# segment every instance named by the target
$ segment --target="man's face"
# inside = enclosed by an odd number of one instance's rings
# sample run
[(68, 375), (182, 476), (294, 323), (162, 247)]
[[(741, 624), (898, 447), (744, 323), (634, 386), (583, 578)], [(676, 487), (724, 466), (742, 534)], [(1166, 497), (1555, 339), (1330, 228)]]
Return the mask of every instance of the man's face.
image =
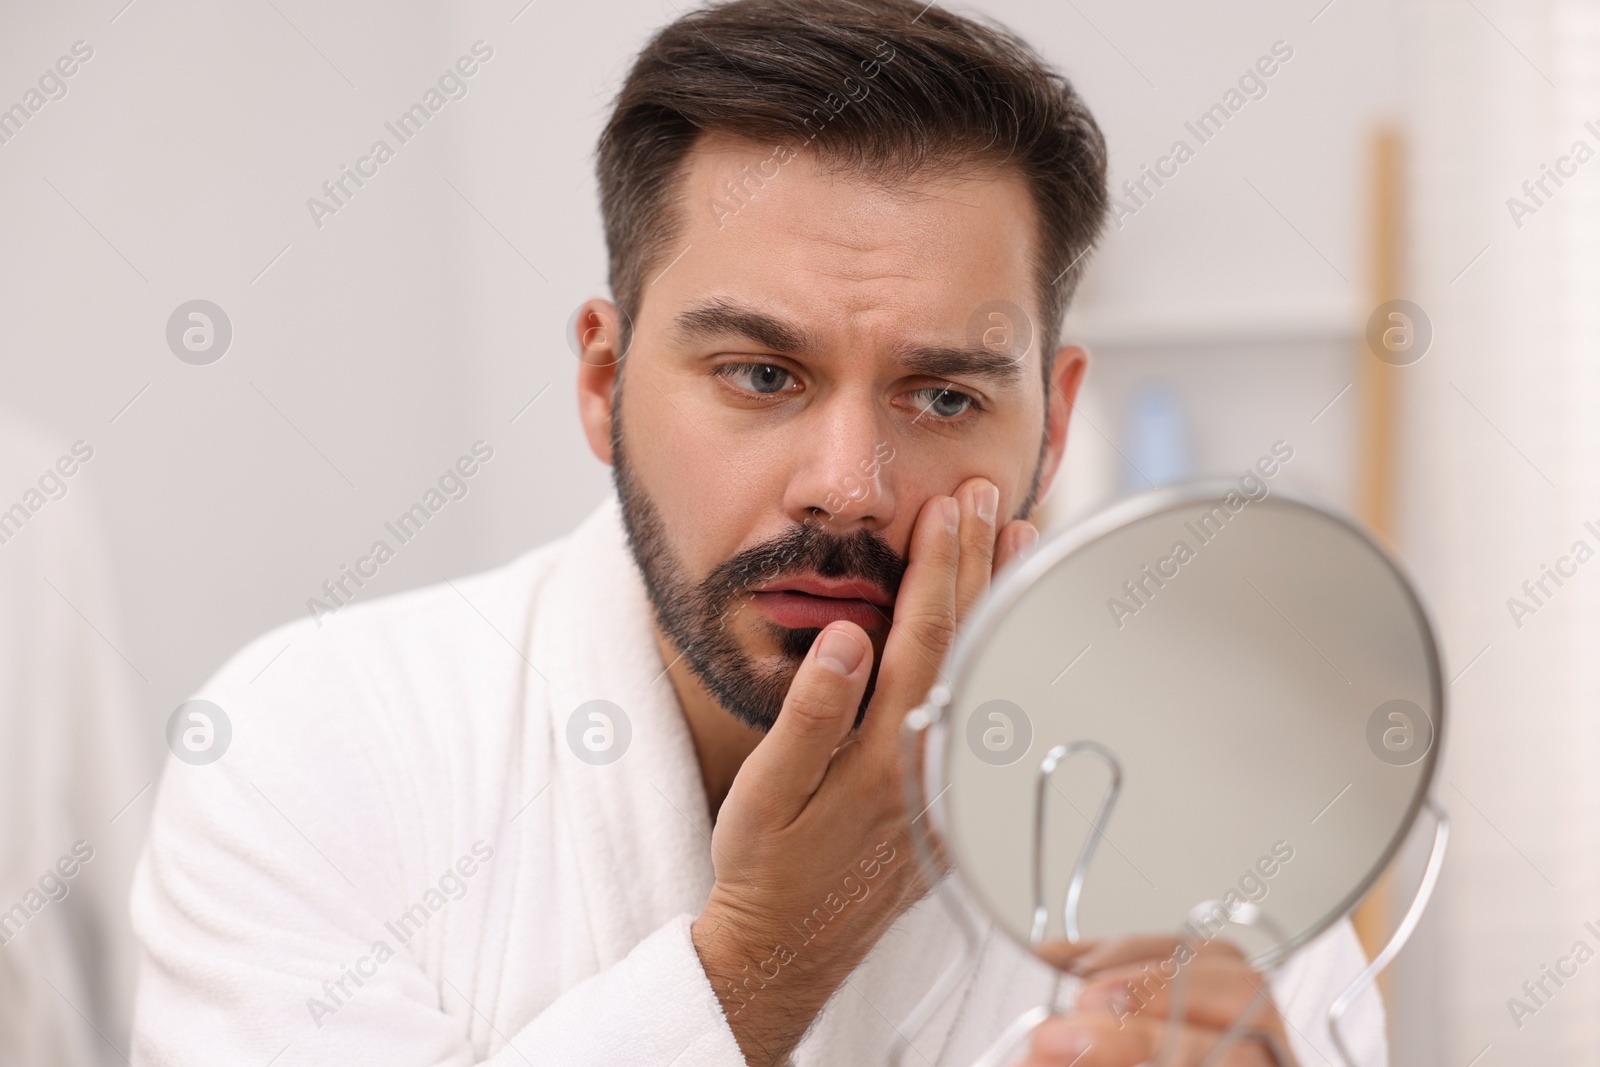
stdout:
[(592, 448), (613, 466), (626, 524), (662, 630), (712, 696), (747, 725), (766, 730), (776, 718), (791, 680), (817, 631), (833, 619), (850, 619), (866, 629), (880, 658), (914, 523), (923, 502), (978, 474), (1000, 488), (999, 523), (1021, 515), (1053, 477), (1084, 356), (1062, 349), (1048, 399), (1035, 336), (1034, 209), (1022, 178), (993, 172), (937, 175), (895, 188), (823, 175), (810, 155), (713, 135), (693, 150), (682, 183), (685, 233), (645, 288), (613, 411), (616, 309), (594, 300), (579, 317), (582, 409)]

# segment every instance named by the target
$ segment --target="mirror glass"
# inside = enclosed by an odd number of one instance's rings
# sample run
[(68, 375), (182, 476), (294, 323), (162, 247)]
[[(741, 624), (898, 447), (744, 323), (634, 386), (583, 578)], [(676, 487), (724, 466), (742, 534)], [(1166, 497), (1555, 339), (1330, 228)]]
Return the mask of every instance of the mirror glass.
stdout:
[[(1046, 958), (1066, 942), (1178, 931), (1201, 902), (1256, 905), (1263, 922), (1228, 931), (1259, 967), (1277, 961), (1352, 910), (1397, 850), (1431, 785), (1443, 722), (1439, 659), (1428, 619), (1406, 580), (1369, 538), (1342, 518), (1277, 493), (1252, 500), (1238, 485), (1152, 492), (1043, 543), (999, 581), (957, 639), (941, 691), (940, 728), (930, 732), (926, 786), (935, 828), (963, 890), (1013, 938)], [(1073, 910), (1067, 904), (1075, 867), (1092, 843)], [(1116, 776), (1121, 776), (1100, 835), (1093, 830)]]

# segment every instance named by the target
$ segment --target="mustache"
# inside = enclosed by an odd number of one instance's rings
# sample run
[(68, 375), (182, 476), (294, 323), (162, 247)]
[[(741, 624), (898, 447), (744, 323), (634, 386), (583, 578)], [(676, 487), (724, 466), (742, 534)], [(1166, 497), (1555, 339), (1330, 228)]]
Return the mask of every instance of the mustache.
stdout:
[(796, 524), (779, 537), (744, 550), (715, 567), (701, 583), (701, 590), (711, 603), (721, 604), (756, 585), (770, 582), (792, 574), (816, 574), (829, 579), (853, 579), (881, 587), (892, 598), (896, 597), (908, 563), (878, 534), (863, 528), (843, 536), (830, 533), (815, 523)]

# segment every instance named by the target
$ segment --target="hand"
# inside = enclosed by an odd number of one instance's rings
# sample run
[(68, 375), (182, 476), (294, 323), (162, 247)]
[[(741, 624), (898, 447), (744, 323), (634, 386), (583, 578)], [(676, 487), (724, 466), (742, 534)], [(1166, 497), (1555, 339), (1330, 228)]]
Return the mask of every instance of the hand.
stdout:
[(1232, 1044), (1215, 1067), (1296, 1067), (1283, 1021), (1272, 1002), (1266, 980), (1233, 944), (1217, 938), (1191, 949), (1191, 958), (1174, 938), (1128, 938), (1044, 955), (1083, 977), (1074, 1015), (1047, 1019), (1033, 1032), (1028, 1057), (1020, 1067), (1129, 1067), (1156, 1062), (1166, 1048), (1171, 1000), (1178, 961), (1188, 973), (1182, 1025), (1172, 1061), (1162, 1067), (1198, 1067), (1241, 1013), (1250, 1012), (1245, 1029), (1265, 1032), (1275, 1038), (1284, 1058), (1280, 1064), (1259, 1040), (1242, 1037)]
[(864, 629), (839, 620), (823, 628), (795, 675), (777, 722), (742, 766), (719, 813), (712, 839), (715, 885), (691, 932), (697, 952), (748, 1063), (761, 1067), (784, 1062), (828, 999), (892, 922), (924, 892), (913, 859), (901, 782), (899, 732), (903, 716), (927, 698), (959, 622), (989, 585), (992, 571), (1037, 539), (1037, 530), (1018, 519), (996, 534), (998, 489), (982, 478), (964, 481), (954, 497), (930, 497), (917, 517), (874, 694), (859, 731), (849, 736), (871, 671), (874, 650)]

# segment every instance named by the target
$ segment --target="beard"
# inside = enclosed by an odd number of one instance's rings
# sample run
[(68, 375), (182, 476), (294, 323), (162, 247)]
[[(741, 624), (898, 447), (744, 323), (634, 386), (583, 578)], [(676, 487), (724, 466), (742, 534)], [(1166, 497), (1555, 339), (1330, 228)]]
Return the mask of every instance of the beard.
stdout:
[[(748, 601), (739, 599), (754, 587), (790, 575), (813, 574), (832, 579), (857, 579), (877, 585), (894, 598), (907, 565), (880, 535), (863, 528), (842, 536), (831, 533), (818, 521), (798, 522), (781, 536), (734, 554), (697, 582), (686, 575), (654, 502), (636, 481), (623, 449), (619, 388), (613, 398), (611, 439), (613, 474), (630, 551), (644, 579), (657, 624), (713, 699), (743, 724), (766, 733), (776, 722), (793, 678), (821, 628), (786, 628), (760, 616), (758, 624), (777, 642), (779, 665), (763, 664), (741, 647), (732, 625)], [(859, 727), (873, 695), (880, 661), (876, 655), (853, 725)]]

